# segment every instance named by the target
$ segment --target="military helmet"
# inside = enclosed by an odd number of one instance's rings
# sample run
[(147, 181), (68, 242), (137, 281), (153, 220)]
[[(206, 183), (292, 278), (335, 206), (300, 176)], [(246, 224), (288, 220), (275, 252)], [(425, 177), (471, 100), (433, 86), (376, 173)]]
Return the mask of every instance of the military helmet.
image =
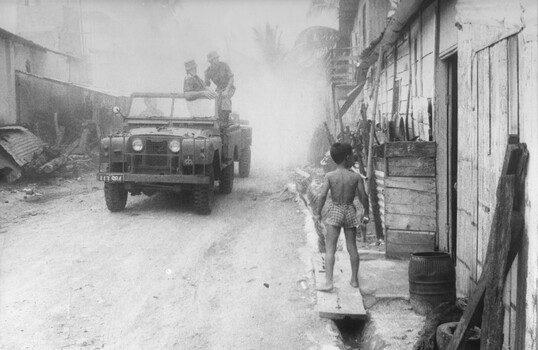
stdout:
[(193, 69), (191, 68), (196, 68), (197, 66), (196, 62), (194, 61), (196, 60), (190, 60), (186, 62), (185, 63), (185, 69), (188, 70)]
[(207, 54), (207, 60), (210, 61), (213, 59), (218, 58), (220, 57), (218, 53), (216, 51), (212, 51)]

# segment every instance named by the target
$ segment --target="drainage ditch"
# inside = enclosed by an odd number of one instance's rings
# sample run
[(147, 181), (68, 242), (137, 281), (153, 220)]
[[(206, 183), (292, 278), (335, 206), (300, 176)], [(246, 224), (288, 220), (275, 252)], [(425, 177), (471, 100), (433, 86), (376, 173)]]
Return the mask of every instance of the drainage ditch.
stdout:
[(411, 305), (408, 300), (400, 299), (377, 299), (374, 304), (368, 307), (368, 320), (355, 320), (348, 318), (342, 320), (334, 321), (341, 335), (346, 350), (379, 350), (384, 349), (388, 346), (393, 349), (412, 349), (419, 337), (419, 333), (424, 325), (425, 317), (417, 314), (413, 311)]
[(335, 320), (335, 324), (339, 331), (347, 350), (363, 350), (362, 338), (363, 332), (369, 321), (367, 320), (356, 320), (349, 318), (345, 318), (341, 320)]

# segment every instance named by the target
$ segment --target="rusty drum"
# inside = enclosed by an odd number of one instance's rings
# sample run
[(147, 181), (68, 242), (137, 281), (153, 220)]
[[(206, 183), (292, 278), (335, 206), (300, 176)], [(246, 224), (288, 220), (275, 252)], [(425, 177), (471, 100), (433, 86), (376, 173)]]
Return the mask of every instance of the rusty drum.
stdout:
[(456, 298), (455, 283), (455, 269), (449, 254), (441, 252), (418, 252), (411, 254), (408, 273), (409, 275), (409, 282), (410, 302), (415, 312), (421, 315), (425, 315), (442, 302), (455, 302)]

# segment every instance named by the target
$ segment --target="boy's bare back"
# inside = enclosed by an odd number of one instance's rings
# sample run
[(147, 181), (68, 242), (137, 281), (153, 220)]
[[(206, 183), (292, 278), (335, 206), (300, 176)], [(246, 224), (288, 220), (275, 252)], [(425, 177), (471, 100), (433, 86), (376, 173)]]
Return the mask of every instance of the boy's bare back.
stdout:
[(331, 198), (334, 203), (345, 204), (352, 204), (357, 193), (357, 188), (361, 179), (359, 175), (348, 169), (339, 167), (335, 170), (326, 174), (326, 182), (325, 184), (331, 192)]

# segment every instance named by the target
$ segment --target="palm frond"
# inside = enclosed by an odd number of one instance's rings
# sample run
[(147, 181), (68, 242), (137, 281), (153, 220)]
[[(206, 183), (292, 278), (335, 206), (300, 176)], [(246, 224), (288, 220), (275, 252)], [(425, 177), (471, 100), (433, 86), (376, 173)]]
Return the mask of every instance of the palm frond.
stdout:
[(309, 16), (317, 15), (324, 12), (333, 11), (337, 11), (339, 7), (339, 0), (311, 0), (310, 6), (309, 10), (307, 14)]
[(284, 50), (281, 44), (281, 39), (282, 33), (277, 26), (271, 26), (268, 22), (263, 29), (257, 28), (253, 28), (253, 32), (254, 40), (258, 45), (262, 54), (263, 59), (270, 65), (274, 65), (280, 61), (284, 55)]

